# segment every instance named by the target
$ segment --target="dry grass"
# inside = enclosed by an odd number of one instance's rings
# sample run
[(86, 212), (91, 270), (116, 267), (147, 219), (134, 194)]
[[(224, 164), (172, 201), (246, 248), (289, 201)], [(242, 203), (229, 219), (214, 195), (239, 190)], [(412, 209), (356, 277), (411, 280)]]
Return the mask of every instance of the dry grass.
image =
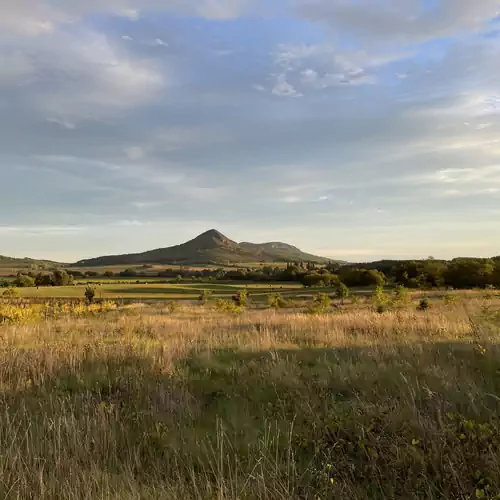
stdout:
[(437, 306), (427, 313), (405, 310), (379, 315), (365, 308), (320, 316), (255, 310), (239, 315), (220, 314), (204, 308), (187, 308), (175, 313), (153, 307), (130, 307), (95, 318), (69, 318), (26, 325), (0, 326), (0, 498), (20, 499), (131, 499), (184, 498), (188, 499), (393, 498), (500, 498), (500, 356), (498, 319), (491, 301), (472, 299), (465, 305)]

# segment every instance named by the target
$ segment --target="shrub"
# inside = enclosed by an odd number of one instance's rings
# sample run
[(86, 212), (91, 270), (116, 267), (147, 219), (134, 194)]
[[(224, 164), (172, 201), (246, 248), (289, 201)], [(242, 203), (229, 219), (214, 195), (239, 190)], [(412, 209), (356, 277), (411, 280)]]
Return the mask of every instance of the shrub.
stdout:
[(384, 309), (384, 311), (388, 309), (390, 304), (390, 300), (386, 293), (384, 291), (383, 286), (377, 286), (372, 297), (373, 302), (377, 311), (378, 311), (380, 307)]
[(230, 301), (231, 300), (218, 299), (216, 302), (215, 307), (217, 311), (227, 313), (241, 313), (242, 311), (242, 307), (237, 305), (235, 301), (234, 300)]
[(312, 314), (324, 314), (329, 312), (331, 308), (332, 303), (330, 298), (327, 294), (319, 293), (314, 298), (312, 304), (308, 307), (308, 311)]
[(399, 285), (394, 292), (393, 303), (396, 306), (403, 307), (408, 306), (411, 302), (411, 298), (409, 293), (407, 289), (403, 286)]
[(457, 304), (459, 302), (460, 298), (458, 295), (454, 295), (451, 294), (444, 296), (444, 301), (445, 305), (450, 306)]
[(88, 304), (92, 304), (94, 302), (96, 293), (96, 289), (92, 286), (88, 285), (90, 286), (87, 286), (84, 293), (86, 301)]
[(417, 305), (417, 310), (420, 311), (424, 312), (428, 310), (431, 306), (430, 302), (428, 298), (422, 298), (420, 301), (418, 307)]
[(283, 308), (287, 306), (287, 302), (286, 301), (282, 296), (281, 294), (277, 293), (273, 294), (268, 297), (268, 303), (271, 308), (278, 309)]
[(208, 290), (204, 289), (200, 294), (198, 298), (198, 301), (204, 305), (206, 305), (209, 301), (212, 296), (212, 292)]
[(15, 298), (20, 297), (20, 293), (18, 289), (14, 287), (9, 287), (2, 293), (3, 297), (10, 298)]
[(237, 307), (246, 307), (248, 304), (248, 292), (247, 290), (243, 290), (239, 292), (234, 296), (232, 298), (233, 301)]
[(335, 289), (335, 293), (337, 298), (340, 299), (342, 304), (343, 304), (345, 299), (349, 297), (349, 289), (344, 283), (340, 282), (336, 285)]

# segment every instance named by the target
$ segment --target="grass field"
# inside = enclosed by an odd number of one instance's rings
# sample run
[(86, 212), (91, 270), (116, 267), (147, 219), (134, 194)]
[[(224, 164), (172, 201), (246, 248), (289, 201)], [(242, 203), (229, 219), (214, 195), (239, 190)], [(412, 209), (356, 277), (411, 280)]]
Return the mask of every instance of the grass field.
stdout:
[[(134, 284), (126, 283), (106, 283), (96, 287), (96, 297), (102, 298), (152, 299), (181, 300), (196, 300), (203, 290), (207, 290), (213, 293), (213, 298), (229, 298), (236, 293), (244, 289), (248, 290), (251, 298), (258, 300), (264, 300), (270, 294), (279, 292), (286, 296), (293, 296), (308, 293), (298, 284), (282, 283), (269, 284), (239, 283), (235, 282), (231, 284), (216, 283), (148, 284)], [(22, 297), (39, 298), (83, 298), (86, 285), (75, 285), (77, 286), (55, 287), (25, 288), (19, 289)], [(327, 291), (328, 289), (321, 289)]]
[[(84, 272), (91, 271), (96, 272), (101, 275), (108, 271), (118, 274), (126, 269), (131, 269), (149, 274), (150, 273), (156, 275), (157, 273), (166, 269), (181, 270), (200, 270), (209, 269), (213, 270), (218, 269), (253, 268), (252, 269), (269, 266), (274, 267), (286, 267), (287, 263), (275, 262), (257, 262), (247, 263), (243, 262), (230, 265), (177, 265), (173, 264), (149, 265), (146, 267), (143, 265), (125, 265), (103, 266), (90, 267), (58, 266), (69, 270)], [(27, 267), (22, 264), (13, 265), (11, 264), (0, 264), (0, 278), (14, 276), (19, 272), (30, 272), (28, 271), (38, 272), (41, 270), (36, 266)], [(156, 278), (152, 275), (151, 279)]]
[(95, 317), (69, 318), (22, 325), (0, 325), (0, 498), (31, 499), (385, 499), (394, 498), (463, 499), (500, 498), (500, 300), (471, 298), (456, 305), (435, 304), (429, 312), (417, 312), (414, 304), (403, 310), (378, 314), (369, 309), (345, 309), (330, 314), (313, 316), (291, 312), (249, 311), (238, 315), (222, 314), (201, 306), (185, 307), (174, 313), (160, 306), (131, 306)]

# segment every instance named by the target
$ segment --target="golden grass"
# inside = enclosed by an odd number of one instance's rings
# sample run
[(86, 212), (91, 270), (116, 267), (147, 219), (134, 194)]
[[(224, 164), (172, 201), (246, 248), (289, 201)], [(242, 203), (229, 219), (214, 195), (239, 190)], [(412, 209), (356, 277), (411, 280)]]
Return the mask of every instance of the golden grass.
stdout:
[(159, 498), (269, 499), (280, 498), (497, 498), (500, 493), (500, 356), (498, 320), (492, 301), (474, 299), (456, 306), (436, 305), (426, 314), (410, 309), (378, 314), (368, 309), (350, 310), (315, 316), (291, 312), (251, 311), (238, 315), (222, 314), (202, 307), (184, 308), (175, 313), (160, 307), (134, 306), (96, 317), (68, 317), (29, 324), (0, 326), (0, 498), (32, 499)]

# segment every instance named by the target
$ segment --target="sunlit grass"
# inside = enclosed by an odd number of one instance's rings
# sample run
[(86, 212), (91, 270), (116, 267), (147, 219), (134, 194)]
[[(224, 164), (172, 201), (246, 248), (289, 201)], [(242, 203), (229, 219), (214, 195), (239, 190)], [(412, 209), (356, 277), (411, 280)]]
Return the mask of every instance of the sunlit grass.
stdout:
[(132, 306), (104, 314), (0, 326), (0, 498), (90, 498), (286, 499), (295, 498), (496, 498), (500, 491), (500, 357), (498, 308), (492, 300), (472, 299), (463, 304), (434, 303), (430, 312), (417, 312), (414, 306), (378, 315), (369, 307), (348, 307), (327, 315), (313, 315), (290, 311), (252, 311), (225, 315), (207, 307)]

